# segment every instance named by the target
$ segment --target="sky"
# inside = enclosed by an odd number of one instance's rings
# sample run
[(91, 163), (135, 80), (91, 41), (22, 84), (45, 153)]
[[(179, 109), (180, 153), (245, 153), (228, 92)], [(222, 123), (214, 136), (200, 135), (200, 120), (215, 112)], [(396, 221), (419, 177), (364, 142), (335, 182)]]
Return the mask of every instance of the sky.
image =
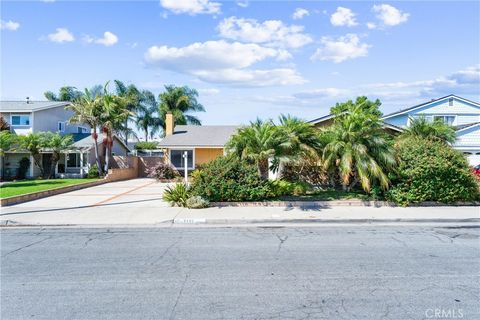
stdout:
[(81, 89), (116, 79), (159, 94), (169, 84), (189, 86), (198, 90), (200, 100), (207, 112), (197, 114), (204, 124), (244, 124), (257, 118), (276, 119), (281, 114), (289, 114), (308, 120), (328, 114), (330, 106), (363, 95), (382, 101), (381, 111), (388, 113), (452, 93), (476, 101), (480, 101), (480, 1), (374, 1), (252, 1), (170, 0), (148, 1), (47, 1), (2, 1), (0, 15), (1, 72), (0, 95), (1, 100), (44, 100), (43, 93), (48, 90), (57, 91), (61, 86), (70, 85)]

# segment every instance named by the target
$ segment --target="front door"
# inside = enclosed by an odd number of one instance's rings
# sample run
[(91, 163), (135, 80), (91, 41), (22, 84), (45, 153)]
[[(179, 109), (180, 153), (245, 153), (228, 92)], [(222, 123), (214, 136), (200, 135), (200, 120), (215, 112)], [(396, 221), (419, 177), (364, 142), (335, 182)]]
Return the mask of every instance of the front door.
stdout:
[(44, 171), (44, 173), (46, 177), (50, 176), (51, 172), (52, 158), (52, 154), (42, 154), (42, 164)]

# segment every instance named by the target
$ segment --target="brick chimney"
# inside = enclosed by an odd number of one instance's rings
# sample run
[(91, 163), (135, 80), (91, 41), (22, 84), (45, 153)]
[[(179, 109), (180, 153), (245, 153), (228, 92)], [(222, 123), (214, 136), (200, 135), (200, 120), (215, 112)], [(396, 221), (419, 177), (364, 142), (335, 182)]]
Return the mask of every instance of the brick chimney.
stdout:
[(168, 136), (173, 134), (174, 130), (174, 118), (172, 113), (168, 112), (166, 115), (165, 123), (166, 129), (165, 136)]

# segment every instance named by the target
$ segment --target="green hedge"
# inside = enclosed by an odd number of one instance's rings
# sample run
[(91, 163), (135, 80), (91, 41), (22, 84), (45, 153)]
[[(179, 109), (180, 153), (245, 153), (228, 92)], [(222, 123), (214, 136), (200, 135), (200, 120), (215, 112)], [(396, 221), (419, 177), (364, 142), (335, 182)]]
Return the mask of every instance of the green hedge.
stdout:
[(427, 140), (419, 138), (411, 138), (404, 141), (399, 142), (396, 146), (399, 159), (399, 165), (396, 176), (392, 181), (393, 185), (387, 193), (387, 199), (398, 203), (404, 205), (426, 201), (435, 201), (445, 203), (451, 203), (459, 201), (468, 201), (477, 200), (479, 196), (479, 187), (470, 169), (466, 159), (460, 152), (441, 142)]
[(206, 164), (201, 168), (193, 172), (191, 188), (193, 194), (198, 195), (210, 201), (256, 201), (274, 197), (275, 193), (270, 182), (261, 179), (255, 166), (231, 157), (220, 157)]

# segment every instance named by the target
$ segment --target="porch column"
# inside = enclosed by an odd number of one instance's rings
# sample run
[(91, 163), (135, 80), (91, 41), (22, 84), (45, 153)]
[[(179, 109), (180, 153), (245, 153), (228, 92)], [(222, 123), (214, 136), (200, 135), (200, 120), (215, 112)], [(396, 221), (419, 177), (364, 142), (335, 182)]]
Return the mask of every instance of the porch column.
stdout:
[(80, 168), (80, 173), (82, 177), (84, 172), (83, 159), (83, 154), (84, 156), (83, 152), (80, 152), (80, 164), (79, 162)]
[(33, 156), (30, 155), (30, 178), (33, 178), (34, 172), (34, 160)]

